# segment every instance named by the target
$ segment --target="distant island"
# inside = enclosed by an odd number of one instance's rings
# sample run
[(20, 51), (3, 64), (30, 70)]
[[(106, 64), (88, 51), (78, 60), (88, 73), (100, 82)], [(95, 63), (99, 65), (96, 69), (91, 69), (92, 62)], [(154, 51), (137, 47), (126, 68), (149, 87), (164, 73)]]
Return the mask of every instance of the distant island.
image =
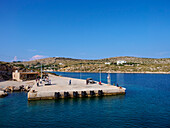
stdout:
[(41, 65), (42, 63), (42, 67), (44, 71), (51, 71), (72, 72), (99, 72), (101, 69), (101, 72), (120, 73), (165, 73), (170, 74), (170, 58), (161, 58), (157, 59), (153, 58), (142, 58), (136, 57), (122, 56), (120, 57), (116, 57), (93, 60), (79, 59), (78, 59), (59, 57), (53, 57), (29, 61), (21, 62), (23, 61), (7, 62), (0, 62), (0, 79), (10, 79), (11, 72), (16, 69), (24, 71), (29, 71), (33, 70), (36, 71), (40, 71)]

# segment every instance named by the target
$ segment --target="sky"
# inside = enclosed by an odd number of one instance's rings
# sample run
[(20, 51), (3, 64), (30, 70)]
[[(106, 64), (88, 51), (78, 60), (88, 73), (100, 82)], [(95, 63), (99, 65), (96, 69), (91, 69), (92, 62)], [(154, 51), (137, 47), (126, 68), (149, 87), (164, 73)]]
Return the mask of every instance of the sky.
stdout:
[(0, 0), (0, 61), (22, 60), (20, 61), (32, 60), (47, 57), (65, 57), (81, 59), (97, 59), (120, 56), (150, 57), (151, 58), (170, 58), (170, 0)]

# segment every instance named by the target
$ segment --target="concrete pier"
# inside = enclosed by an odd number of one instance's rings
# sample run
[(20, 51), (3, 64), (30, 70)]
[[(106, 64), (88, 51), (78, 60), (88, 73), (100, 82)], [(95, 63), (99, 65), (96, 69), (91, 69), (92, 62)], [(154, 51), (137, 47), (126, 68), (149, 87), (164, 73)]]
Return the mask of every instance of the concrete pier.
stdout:
[[(38, 86), (35, 84), (32, 89), (28, 92), (28, 100), (35, 100), (50, 99), (69, 98), (89, 97), (99, 96), (112, 95), (116, 95), (125, 94), (125, 91), (126, 89), (122, 87), (118, 87), (111, 85), (104, 84), (100, 85), (99, 86), (98, 82), (95, 84), (90, 84), (86, 85), (86, 80), (72, 78), (49, 75), (50, 78), (52, 82), (52, 85), (47, 85), (41, 84), (43, 85)], [(71, 85), (69, 85), (69, 81), (71, 80)]]

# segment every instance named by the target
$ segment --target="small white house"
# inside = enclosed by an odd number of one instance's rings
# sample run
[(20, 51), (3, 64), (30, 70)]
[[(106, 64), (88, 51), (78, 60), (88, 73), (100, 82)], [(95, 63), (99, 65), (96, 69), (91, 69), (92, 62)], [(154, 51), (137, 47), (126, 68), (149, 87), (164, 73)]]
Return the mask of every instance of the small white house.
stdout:
[(120, 61), (121, 60), (117, 61), (117, 65), (123, 64), (127, 62), (122, 60)]
[(112, 63), (108, 62), (105, 62), (106, 65), (110, 65)]
[(59, 65), (63, 65), (63, 63), (59, 63)]

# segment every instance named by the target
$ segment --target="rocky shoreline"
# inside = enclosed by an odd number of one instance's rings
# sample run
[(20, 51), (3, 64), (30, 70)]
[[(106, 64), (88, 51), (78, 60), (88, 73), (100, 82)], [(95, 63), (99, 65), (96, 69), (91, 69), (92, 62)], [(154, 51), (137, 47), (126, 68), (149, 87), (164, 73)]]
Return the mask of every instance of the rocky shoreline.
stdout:
[(33, 80), (31, 81), (25, 81), (21, 82), (15, 81), (6, 81), (0, 82), (0, 96), (1, 98), (7, 96), (8, 94), (8, 92), (18, 92), (27, 91), (25, 92), (31, 91), (29, 90), (33, 87), (34, 81)]

